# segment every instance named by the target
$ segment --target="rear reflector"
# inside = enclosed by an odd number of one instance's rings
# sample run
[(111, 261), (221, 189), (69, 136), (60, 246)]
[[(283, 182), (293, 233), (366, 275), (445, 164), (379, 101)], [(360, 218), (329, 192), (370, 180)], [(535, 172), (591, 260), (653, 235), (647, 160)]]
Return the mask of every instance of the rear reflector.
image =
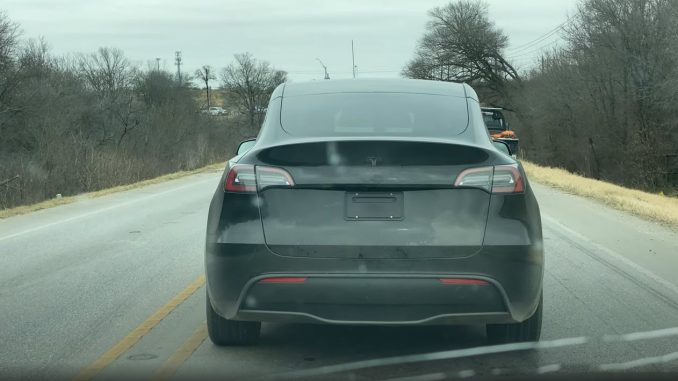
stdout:
[(269, 283), (267, 284), (276, 283), (303, 283), (305, 282), (307, 278), (305, 277), (272, 277), (270, 278), (266, 278), (259, 281), (259, 283)]
[(487, 285), (490, 283), (486, 281), (479, 279), (454, 278), (441, 278), (440, 281), (442, 284), (463, 285)]

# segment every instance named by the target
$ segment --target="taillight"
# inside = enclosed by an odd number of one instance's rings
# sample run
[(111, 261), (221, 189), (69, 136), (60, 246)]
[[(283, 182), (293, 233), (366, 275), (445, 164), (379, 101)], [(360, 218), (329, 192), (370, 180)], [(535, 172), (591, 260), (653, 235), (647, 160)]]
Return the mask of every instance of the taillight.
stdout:
[(519, 193), (524, 191), (524, 182), (520, 172), (516, 164), (510, 165), (501, 165), (466, 169), (460, 173), (455, 181), (454, 185), (458, 187), (472, 187), (484, 189), (496, 194), (509, 193)]
[(283, 169), (263, 166), (255, 166), (247, 164), (235, 164), (228, 172), (224, 186), (224, 190), (230, 192), (257, 192), (257, 187), (261, 190), (273, 186), (285, 186), (290, 187), (294, 185), (294, 181), (289, 173)]
[(524, 191), (524, 184), (522, 176), (516, 163), (511, 165), (503, 165), (495, 166), (492, 185), (492, 193), (519, 193)]
[(454, 185), (457, 186), (481, 188), (490, 191), (492, 182), (493, 167), (489, 166), (490, 167), (483, 167), (466, 169), (460, 173), (455, 181)]
[(256, 179), (253, 165), (241, 164), (235, 164), (228, 172), (224, 186), (224, 191), (235, 192), (256, 192)]
[(268, 187), (275, 186), (290, 187), (294, 186), (294, 181), (290, 174), (283, 169), (279, 168), (260, 166), (256, 166), (256, 174), (257, 184), (260, 191)]

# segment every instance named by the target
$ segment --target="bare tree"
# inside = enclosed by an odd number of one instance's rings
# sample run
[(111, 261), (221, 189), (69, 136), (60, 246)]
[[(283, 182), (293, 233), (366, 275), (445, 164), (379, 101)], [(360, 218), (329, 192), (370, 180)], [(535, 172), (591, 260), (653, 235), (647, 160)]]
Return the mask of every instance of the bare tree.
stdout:
[(430, 20), (427, 25), (426, 32), (420, 42), (414, 58), (403, 70), (403, 75), (410, 78), (429, 79), (470, 83), (479, 87), (486, 87), (505, 98), (507, 81), (520, 81), (518, 73), (503, 55), (503, 51), (508, 45), (508, 37), (489, 20), (487, 3), (477, 0), (460, 0), (441, 7), (436, 7), (429, 12)]
[(87, 83), (99, 96), (98, 116), (100, 131), (100, 144), (116, 141), (119, 147), (126, 135), (139, 125), (139, 120), (136, 116), (137, 110), (136, 99), (133, 92), (133, 85), (136, 72), (120, 49), (102, 47), (95, 53), (80, 56), (79, 71)]
[(220, 75), (225, 89), (235, 96), (242, 113), (247, 115), (249, 123), (251, 128), (256, 128), (261, 122), (263, 111), (266, 107), (269, 100), (270, 95), (276, 86), (286, 81), (286, 72), (274, 69), (268, 62), (255, 59), (250, 53), (234, 55), (235, 61), (225, 68)]
[(6, 15), (2, 12), (0, 12), (0, 75), (4, 72), (5, 68), (11, 64), (17, 48), (19, 33), (19, 25), (8, 19)]
[(195, 73), (196, 77), (202, 81), (205, 85), (207, 105), (208, 110), (211, 104), (210, 99), (209, 81), (217, 78), (216, 77), (213, 72), (211, 66), (207, 65), (203, 65), (201, 68), (196, 70)]
[(4, 13), (0, 12), (0, 128), (3, 123), (2, 118), (2, 114), (11, 111), (13, 108), (7, 103), (10, 91), (17, 85), (17, 79), (14, 73), (19, 34), (19, 25), (8, 19)]
[(125, 89), (131, 87), (133, 76), (133, 71), (129, 62), (125, 57), (121, 49), (102, 47), (95, 53), (81, 56), (80, 63), (80, 70), (91, 87), (96, 91), (112, 94), (119, 90)]
[(194, 168), (226, 159), (224, 147), (232, 146), (251, 133), (247, 125), (231, 118), (204, 118), (195, 112), (197, 107), (193, 92), (186, 86), (178, 86), (172, 74), (154, 67), (143, 73), (130, 65), (122, 52), (115, 49), (103, 48), (91, 54), (59, 56), (51, 55), (45, 40), (22, 40), (16, 25), (0, 14), (0, 209), (42, 201), (58, 194), (71, 195), (137, 181), (167, 173)]
[(670, 0), (582, 0), (562, 32), (566, 43), (563, 48), (544, 56), (543, 65), (533, 71), (523, 83), (524, 90), (514, 95), (523, 116), (517, 131), (530, 159), (546, 164), (561, 166), (589, 176), (641, 188), (657, 189), (669, 186), (667, 157), (678, 153), (678, 139), (678, 111), (675, 106), (678, 90), (678, 2)]

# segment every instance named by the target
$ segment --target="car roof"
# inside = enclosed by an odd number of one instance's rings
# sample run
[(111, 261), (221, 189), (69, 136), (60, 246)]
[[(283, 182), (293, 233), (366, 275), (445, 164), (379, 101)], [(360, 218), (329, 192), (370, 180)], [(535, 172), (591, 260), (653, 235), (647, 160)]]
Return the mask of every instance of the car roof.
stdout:
[(303, 82), (291, 82), (285, 84), (284, 93), (284, 97), (291, 96), (336, 93), (379, 93), (386, 92), (409, 93), (429, 94), (459, 97), (466, 97), (472, 94), (467, 94), (467, 88), (472, 91), (467, 85), (460, 83), (446, 82), (425, 80), (403, 79), (342, 79), (338, 80), (323, 80)]

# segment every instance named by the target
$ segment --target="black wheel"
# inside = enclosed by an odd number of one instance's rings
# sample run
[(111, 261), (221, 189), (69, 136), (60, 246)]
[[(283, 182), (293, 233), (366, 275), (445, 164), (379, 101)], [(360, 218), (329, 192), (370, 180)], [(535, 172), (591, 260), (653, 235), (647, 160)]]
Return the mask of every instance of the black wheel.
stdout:
[(253, 344), (257, 342), (260, 335), (261, 323), (259, 322), (243, 321), (229, 320), (222, 317), (215, 312), (213, 308), (208, 293), (206, 303), (207, 326), (210, 339), (216, 346), (241, 345)]
[(494, 344), (499, 344), (523, 342), (534, 342), (539, 341), (541, 333), (542, 321), (543, 299), (543, 294), (540, 298), (538, 307), (532, 316), (526, 320), (520, 323), (508, 324), (488, 324), (486, 327), (486, 333), (489, 341)]

